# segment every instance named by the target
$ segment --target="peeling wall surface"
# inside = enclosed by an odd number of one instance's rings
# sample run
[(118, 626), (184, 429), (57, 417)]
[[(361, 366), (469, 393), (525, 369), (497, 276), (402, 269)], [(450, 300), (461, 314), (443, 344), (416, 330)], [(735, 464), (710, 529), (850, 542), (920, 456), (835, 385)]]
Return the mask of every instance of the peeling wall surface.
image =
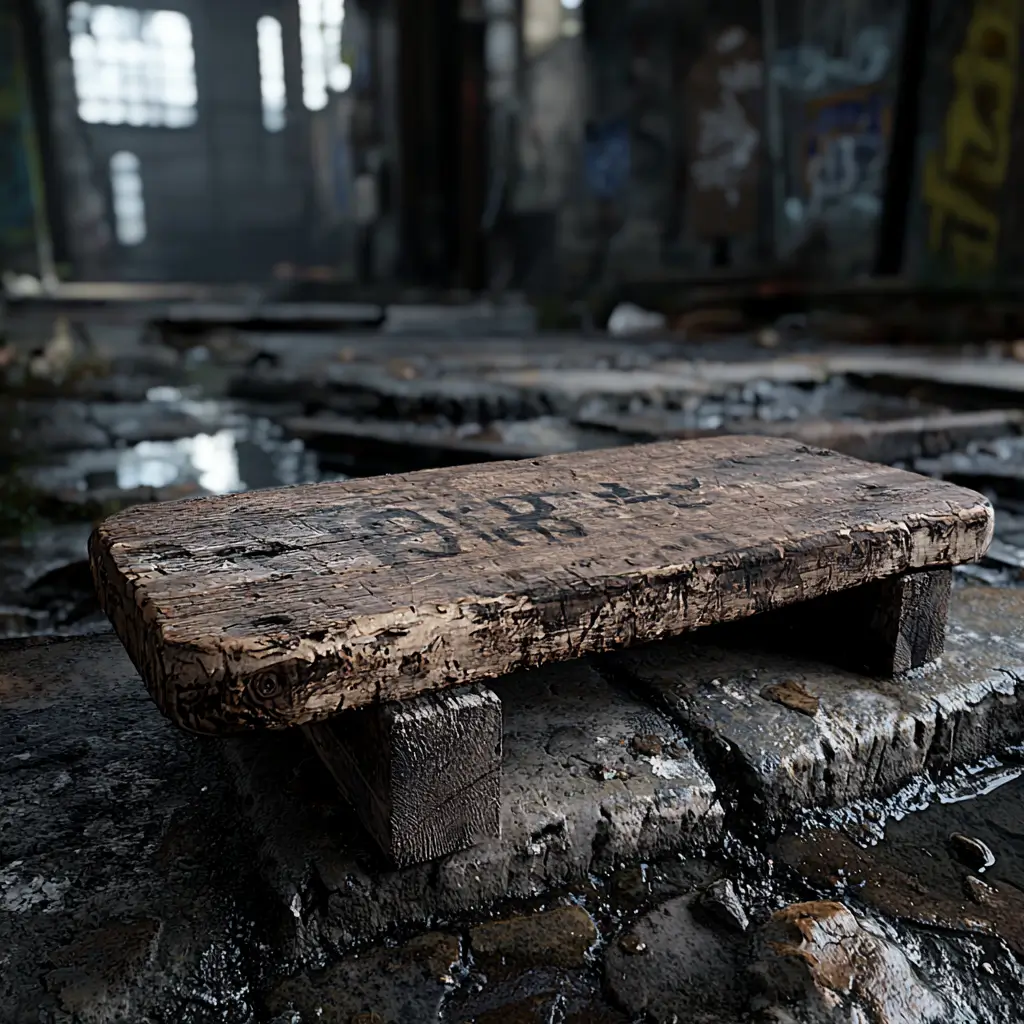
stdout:
[(777, 211), (777, 249), (785, 257), (817, 231), (824, 234), (831, 264), (828, 269), (837, 274), (869, 274), (875, 261), (885, 182), (889, 139), (898, 80), (905, 1), (854, 0), (844, 3), (804, 2), (779, 6), (779, 45), (771, 71), (781, 110), (783, 154), (781, 209)]
[(1024, 9), (1017, 0), (939, 0), (933, 6), (926, 75), (921, 95), (921, 127), (915, 191), (909, 226), (908, 265), (917, 277), (934, 282), (986, 283), (1017, 274), (1024, 251), (1020, 207), (1014, 186), (1024, 172), (1024, 104), (1020, 70)]

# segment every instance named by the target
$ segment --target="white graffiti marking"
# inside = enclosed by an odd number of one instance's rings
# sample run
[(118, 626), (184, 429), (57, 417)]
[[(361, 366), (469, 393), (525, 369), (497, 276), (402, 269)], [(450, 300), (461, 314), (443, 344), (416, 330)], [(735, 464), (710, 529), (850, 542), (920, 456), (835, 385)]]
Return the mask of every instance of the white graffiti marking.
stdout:
[(792, 49), (779, 51), (772, 69), (772, 79), (782, 87), (809, 94), (818, 92), (826, 88), (873, 84), (880, 81), (887, 73), (892, 62), (893, 50), (890, 30), (882, 26), (864, 28), (854, 38), (847, 55), (839, 57), (830, 57), (820, 46), (802, 45)]
[(760, 132), (751, 122), (739, 98), (739, 94), (762, 88), (763, 81), (763, 63), (740, 58), (734, 63), (719, 70), (718, 77), (720, 88), (718, 107), (700, 111), (696, 160), (692, 160), (690, 174), (698, 191), (722, 191), (730, 207), (738, 207), (740, 200), (740, 185), (757, 152), (760, 142)]

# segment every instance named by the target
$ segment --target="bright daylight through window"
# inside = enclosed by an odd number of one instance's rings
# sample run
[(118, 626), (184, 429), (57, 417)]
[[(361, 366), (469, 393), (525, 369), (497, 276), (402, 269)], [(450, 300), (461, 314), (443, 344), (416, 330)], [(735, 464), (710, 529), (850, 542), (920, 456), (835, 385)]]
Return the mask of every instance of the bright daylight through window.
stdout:
[(111, 156), (110, 165), (111, 193), (117, 240), (124, 246), (139, 245), (146, 237), (145, 209), (139, 160), (133, 153), (122, 151)]
[(345, 0), (299, 0), (300, 20), (300, 39), (302, 58), (303, 103), (308, 110), (317, 111), (327, 106), (329, 92), (344, 92), (351, 86), (352, 68), (342, 60), (341, 46), (342, 28), (345, 16)]
[(187, 16), (177, 11), (147, 11), (115, 6), (90, 4), (79, 0), (68, 7), (68, 24), (79, 115), (86, 123), (174, 128), (184, 128), (196, 123), (197, 92), (191, 27)]
[(264, 128), (270, 132), (279, 132), (285, 127), (286, 93), (282, 28), (279, 20), (270, 16), (264, 16), (257, 21), (257, 37), (259, 60), (261, 93)]

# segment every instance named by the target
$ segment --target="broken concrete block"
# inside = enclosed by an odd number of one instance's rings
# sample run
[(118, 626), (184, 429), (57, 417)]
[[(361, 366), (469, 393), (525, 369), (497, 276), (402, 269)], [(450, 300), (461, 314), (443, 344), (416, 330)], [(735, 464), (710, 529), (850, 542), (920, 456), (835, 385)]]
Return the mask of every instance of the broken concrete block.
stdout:
[(742, 649), (742, 626), (727, 635), (737, 640), (727, 648), (693, 641), (660, 643), (613, 656), (610, 662), (623, 679), (646, 690), (688, 730), (720, 783), (728, 780), (739, 802), (774, 816), (819, 806), (841, 806), (857, 799), (887, 795), (917, 775), (976, 760), (1024, 737), (1024, 591), (965, 586), (952, 596), (946, 651), (942, 659), (895, 681), (880, 680), (789, 655)]
[[(559, 885), (684, 850), (699, 850), (720, 836), (723, 814), (711, 779), (699, 765), (680, 730), (663, 715), (604, 681), (589, 665), (579, 662), (518, 675), (492, 684), (503, 705), (502, 837), (423, 865), (390, 871), (377, 858), (354, 818), (327, 783), (319, 762), (289, 733), (229, 738), (219, 743), (259, 834), (264, 875), (290, 909), (298, 942), (325, 939), (338, 948), (366, 940), (403, 925), (454, 917), (509, 897), (531, 897)], [(638, 753), (634, 738), (646, 737), (641, 748), (661, 753)]]
[(922, 979), (901, 949), (861, 921), (844, 905), (832, 902), (813, 902), (789, 906), (775, 913), (760, 932), (754, 974), (760, 980), (767, 1001), (792, 1014), (792, 1020), (814, 1024), (942, 1024), (955, 1019), (945, 998)]

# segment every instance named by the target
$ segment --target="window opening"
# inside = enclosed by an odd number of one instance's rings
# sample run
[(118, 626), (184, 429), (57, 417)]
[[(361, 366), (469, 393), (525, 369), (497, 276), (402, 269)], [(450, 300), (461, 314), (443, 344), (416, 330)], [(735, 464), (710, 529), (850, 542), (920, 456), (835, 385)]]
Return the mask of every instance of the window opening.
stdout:
[(311, 111), (321, 110), (327, 105), (329, 92), (344, 92), (351, 86), (353, 69), (343, 61), (341, 44), (345, 10), (344, 0), (299, 0), (300, 28), (300, 42), (302, 58), (303, 104)]
[(126, 150), (113, 154), (110, 160), (110, 174), (116, 237), (122, 246), (134, 246), (143, 242), (147, 235), (140, 163), (136, 155)]
[(285, 127), (286, 93), (282, 25), (278, 19), (270, 16), (263, 16), (257, 21), (257, 35), (263, 120), (264, 128), (269, 132), (280, 132)]
[(159, 10), (152, 11), (106, 5), (97, 5), (77, 0), (68, 7), (70, 45), (79, 115), (85, 123), (180, 128), (194, 124), (197, 116), (197, 94), (192, 34), (189, 19), (178, 11)]

